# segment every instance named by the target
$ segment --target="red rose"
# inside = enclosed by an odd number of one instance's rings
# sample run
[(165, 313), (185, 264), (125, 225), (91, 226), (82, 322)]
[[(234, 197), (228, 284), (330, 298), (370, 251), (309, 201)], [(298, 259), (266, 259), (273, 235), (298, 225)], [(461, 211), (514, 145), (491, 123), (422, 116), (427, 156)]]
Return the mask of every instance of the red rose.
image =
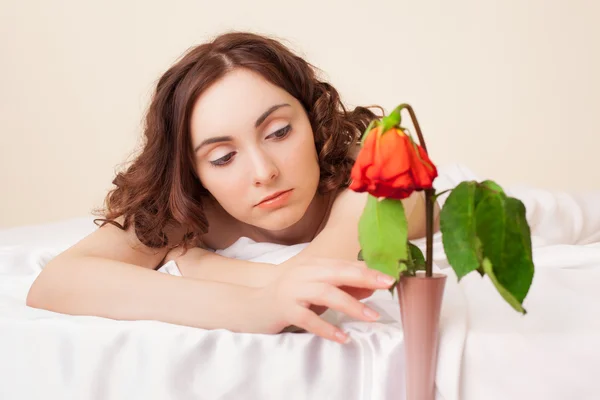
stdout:
[(411, 138), (398, 128), (392, 128), (381, 134), (382, 126), (377, 126), (368, 133), (351, 172), (352, 182), (349, 189), (359, 192), (367, 192), (376, 197), (382, 197), (396, 199), (402, 199), (406, 198), (416, 191), (432, 188), (433, 181), (437, 176), (437, 170), (422, 147), (413, 142)]

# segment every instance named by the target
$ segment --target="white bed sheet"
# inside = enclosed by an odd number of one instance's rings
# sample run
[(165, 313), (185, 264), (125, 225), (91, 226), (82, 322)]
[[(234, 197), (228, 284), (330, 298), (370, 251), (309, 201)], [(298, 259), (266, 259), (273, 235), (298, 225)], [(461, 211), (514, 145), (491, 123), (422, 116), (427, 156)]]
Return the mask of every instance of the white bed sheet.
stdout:
[[(383, 290), (365, 301), (383, 314), (378, 323), (357, 322), (329, 310), (325, 316), (349, 331), (353, 342), (343, 346), (304, 333), (272, 335), (236, 334), (223, 330), (208, 331), (153, 321), (118, 321), (95, 317), (70, 316), (26, 307), (24, 301), (30, 285), (49, 259), (96, 228), (88, 217), (52, 224), (0, 230), (0, 399), (129, 399), (133, 398), (188, 399), (402, 399), (404, 383), (403, 338), (397, 301)], [(449, 273), (442, 311), (439, 363), (436, 380), (438, 399), (600, 399), (595, 379), (600, 369), (600, 191), (577, 195), (523, 187), (508, 191), (524, 201), (532, 228), (536, 274), (526, 303), (527, 317), (518, 315), (504, 303), (487, 278), (470, 275), (458, 283), (445, 260), (439, 234), (435, 236), (435, 263), (441, 272)], [(243, 239), (222, 253), (226, 256), (278, 263), (301, 251), (302, 245), (287, 247), (257, 243)], [(479, 179), (467, 168), (458, 164), (441, 168), (436, 187), (441, 190), (467, 179)], [(177, 271), (173, 264), (164, 266), (162, 272)]]

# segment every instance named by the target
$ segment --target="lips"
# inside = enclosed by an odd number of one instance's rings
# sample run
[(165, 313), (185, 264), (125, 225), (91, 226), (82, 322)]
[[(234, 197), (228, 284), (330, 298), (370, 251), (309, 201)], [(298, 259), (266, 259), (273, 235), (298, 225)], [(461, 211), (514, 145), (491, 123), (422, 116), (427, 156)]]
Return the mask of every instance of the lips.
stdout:
[(264, 203), (274, 199), (282, 195), (283, 194), (291, 191), (291, 188), (290, 190), (280, 191), (266, 197), (261, 200), (256, 206), (258, 206)]

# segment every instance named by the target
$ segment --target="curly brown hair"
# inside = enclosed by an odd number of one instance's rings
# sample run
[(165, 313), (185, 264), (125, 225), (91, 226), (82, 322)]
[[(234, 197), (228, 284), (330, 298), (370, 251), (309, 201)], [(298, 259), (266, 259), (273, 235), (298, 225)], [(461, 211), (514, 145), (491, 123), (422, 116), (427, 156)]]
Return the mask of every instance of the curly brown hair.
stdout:
[[(218, 36), (211, 41), (193, 48), (163, 74), (159, 80), (145, 119), (144, 140), (141, 152), (124, 172), (119, 172), (113, 181), (115, 187), (106, 196), (104, 208), (96, 213), (104, 217), (94, 220), (102, 226), (109, 223), (125, 230), (133, 224), (136, 236), (145, 245), (153, 248), (182, 246), (187, 248), (208, 231), (208, 223), (203, 211), (201, 197), (208, 195), (195, 173), (190, 133), (190, 118), (195, 101), (209, 86), (235, 68), (245, 68), (259, 74), (271, 83), (284, 89), (301, 103), (307, 114), (312, 127), (320, 168), (319, 193), (325, 193), (343, 188), (349, 184), (351, 170), (354, 160), (349, 151), (357, 142), (370, 122), (379, 117), (367, 107), (357, 107), (350, 112), (345, 108), (335, 87), (317, 78), (315, 68), (275, 39), (248, 32), (229, 32)], [(188, 234), (176, 239), (166, 233), (174, 227)], [(123, 217), (123, 225), (114, 220)]]

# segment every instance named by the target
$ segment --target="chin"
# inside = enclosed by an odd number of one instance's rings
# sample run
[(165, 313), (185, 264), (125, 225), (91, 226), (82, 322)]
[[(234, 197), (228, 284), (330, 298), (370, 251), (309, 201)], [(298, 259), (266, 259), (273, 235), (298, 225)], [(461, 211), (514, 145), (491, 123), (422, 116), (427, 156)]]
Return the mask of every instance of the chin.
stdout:
[(292, 226), (298, 222), (302, 217), (303, 213), (297, 212), (292, 211), (294, 210), (289, 210), (285, 209), (280, 209), (273, 212), (260, 223), (260, 227), (267, 230), (274, 231), (280, 231), (288, 228)]
[(284, 230), (290, 228), (302, 220), (312, 202), (312, 198), (308, 199), (302, 196), (298, 193), (296, 198), (294, 199), (288, 204), (280, 208), (268, 211), (257, 217), (251, 224), (261, 229), (275, 232)]
[(259, 228), (271, 231), (280, 231), (291, 227), (302, 219), (306, 209), (297, 205), (290, 205), (279, 209), (270, 211), (269, 213), (265, 215), (253, 224)]

